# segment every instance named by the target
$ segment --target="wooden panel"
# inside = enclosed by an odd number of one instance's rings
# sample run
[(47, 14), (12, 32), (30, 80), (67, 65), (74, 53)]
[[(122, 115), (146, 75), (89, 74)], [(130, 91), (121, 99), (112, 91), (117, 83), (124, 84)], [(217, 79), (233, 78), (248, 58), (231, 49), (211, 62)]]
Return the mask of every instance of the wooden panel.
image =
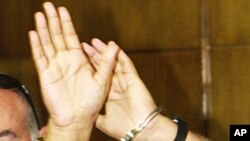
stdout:
[(208, 0), (210, 5), (210, 25), (211, 29), (210, 31), (211, 43), (214, 45), (228, 45), (245, 44), (250, 43), (250, 20), (249, 16), (250, 12), (250, 1), (248, 0), (242, 0), (238, 1), (232, 0)]
[(250, 113), (249, 108), (250, 104), (249, 101), (250, 97), (249, 93), (250, 89), (249, 85), (250, 83), (250, 46), (235, 46), (231, 48), (226, 47), (224, 48), (212, 49), (212, 84), (211, 107), (211, 111), (209, 123), (209, 136), (215, 141), (229, 140), (229, 124), (250, 124)]
[(0, 58), (11, 58), (26, 57), (30, 55), (30, 53), (28, 43), (28, 38), (27, 34), (28, 30), (33, 29), (33, 20), (33, 14), (38, 4), (40, 7), (39, 1), (27, 0), (21, 0), (23, 1), (15, 0), (1, 0), (0, 3), (0, 20), (1, 18), (0, 27)]
[(191, 0), (187, 1), (175, 0), (171, 0), (167, 1), (163, 0), (149, 0), (145, 2), (144, 0), (128, 0), (124, 1), (110, 0), (103, 1), (99, 0), (72, 1), (65, 3), (58, 0), (54, 1), (59, 5), (65, 4), (73, 14), (73, 18), (76, 22), (76, 26), (82, 39), (89, 40), (93, 37), (99, 37), (105, 41), (114, 40), (121, 44), (126, 49), (134, 50), (141, 49), (152, 49), (192, 47), (198, 47), (200, 39), (199, 40), (200, 30), (199, 26), (200, 24), (200, 19), (199, 8), (200, 10), (199, 0)]
[(192, 50), (190, 51), (180, 51), (160, 52), (148, 53), (130, 54), (136, 65), (142, 78), (145, 82), (155, 99), (158, 105), (163, 105), (166, 109), (166, 113), (170, 114), (174, 113), (178, 115), (187, 121), (190, 125), (190, 129), (197, 132), (202, 133), (204, 132), (204, 121), (202, 115), (202, 106), (201, 83), (201, 73), (200, 54), (199, 50)]
[[(53, 0), (57, 6), (65, 5), (69, 9), (71, 13), (81, 40), (90, 41), (91, 38), (98, 37), (105, 41), (114, 40), (118, 42), (123, 47), (128, 50), (162, 49), (169, 48), (182, 48), (199, 47), (199, 35), (200, 31), (199, 24), (200, 26), (199, 1), (197, 0), (182, 1), (180, 0), (171, 0), (167, 1), (163, 0), (149, 0), (146, 2), (143, 0), (136, 1), (132, 0), (123, 1), (111, 0), (89, 0), (79, 1)], [(10, 57), (14, 58), (30, 56), (30, 51), (28, 45), (27, 31), (34, 28), (33, 13), (41, 9), (41, 4), (42, 0), (35, 1), (29, 0), (20, 1), (16, 0), (11, 1), (7, 0), (0, 0), (0, 16), (1, 20), (0, 27), (0, 57), (5, 58)]]

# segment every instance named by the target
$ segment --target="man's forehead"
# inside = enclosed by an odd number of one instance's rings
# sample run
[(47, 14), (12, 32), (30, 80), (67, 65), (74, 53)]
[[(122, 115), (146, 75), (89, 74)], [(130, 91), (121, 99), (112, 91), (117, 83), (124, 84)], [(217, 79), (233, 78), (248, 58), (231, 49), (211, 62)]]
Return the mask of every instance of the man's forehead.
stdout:
[(1, 89), (0, 87), (0, 100), (3, 102), (12, 102), (21, 101), (21, 100), (18, 95), (17, 93), (16, 95), (16, 92), (10, 89)]
[(13, 130), (17, 128), (23, 124), (27, 114), (27, 106), (23, 103), (21, 99), (14, 91), (5, 89), (0, 89), (0, 109), (1, 113), (0, 120), (0, 130), (12, 129)]
[[(27, 105), (26, 107), (24, 102), (23, 102), (21, 97), (16, 94), (16, 92), (12, 90), (8, 89), (0, 89), (0, 107), (1, 113), (6, 112), (17, 112), (17, 114), (21, 112), (21, 113), (26, 111), (27, 109)], [(10, 111), (11, 110), (13, 111)]]

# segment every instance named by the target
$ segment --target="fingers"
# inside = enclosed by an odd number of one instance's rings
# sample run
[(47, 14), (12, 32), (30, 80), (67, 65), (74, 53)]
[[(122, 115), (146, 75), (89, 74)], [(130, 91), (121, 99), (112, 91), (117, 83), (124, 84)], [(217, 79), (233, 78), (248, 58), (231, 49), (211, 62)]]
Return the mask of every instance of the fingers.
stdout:
[(93, 58), (92, 57), (99, 54), (96, 49), (87, 43), (83, 42), (85, 43), (82, 43), (83, 48), (86, 53), (87, 54), (89, 58)]
[(68, 11), (65, 7), (62, 7), (58, 8), (58, 13), (54, 6), (51, 2), (45, 2), (43, 6), (47, 17), (48, 19), (48, 23), (51, 36), (53, 42), (57, 50), (72, 49), (79, 49), (81, 48), (79, 40), (75, 30), (72, 22), (71, 17)]
[(92, 40), (92, 44), (99, 53), (103, 53), (101, 52), (105, 51), (106, 47), (107, 47), (105, 43), (104, 43), (100, 40), (96, 38), (95, 38), (93, 39)]
[(82, 44), (84, 51), (88, 57), (89, 59), (89, 60), (96, 70), (100, 69), (99, 68), (99, 62), (101, 59), (101, 54), (93, 47), (87, 43), (82, 43)]
[(38, 70), (38, 72), (42, 72), (43, 71), (47, 68), (48, 64), (47, 58), (45, 56), (39, 39), (38, 34), (36, 31), (30, 31), (29, 34), (29, 39), (30, 43), (33, 56), (33, 58), (35, 62), (35, 64)]
[(98, 81), (100, 85), (105, 86), (111, 81), (111, 76), (115, 67), (116, 57), (119, 50), (119, 47), (115, 45), (115, 43), (114, 42), (110, 42), (108, 45), (108, 47), (103, 53), (100, 61), (99, 68), (94, 76), (97, 81)]
[(47, 2), (43, 4), (44, 9), (48, 20), (48, 26), (47, 30), (49, 30), (50, 36), (52, 40), (56, 50), (64, 50), (66, 49), (66, 45), (64, 41), (64, 38), (62, 34), (62, 31), (59, 17), (55, 8), (51, 2)]
[(59, 12), (61, 23), (63, 31), (64, 38), (66, 42), (68, 50), (69, 49), (81, 49), (80, 41), (79, 40), (75, 30), (69, 13), (65, 7), (60, 7), (58, 10)]
[(66, 8), (62, 7), (58, 8), (58, 12), (55, 8), (54, 5), (50, 2), (45, 2), (43, 5), (46, 16), (41, 12), (37, 12), (35, 15), (36, 28), (38, 35), (39, 38), (41, 42), (41, 46), (44, 53), (44, 54), (48, 60), (49, 61), (61, 51), (63, 51), (73, 49), (79, 49), (78, 53), (82, 58), (82, 62), (86, 64), (88, 63), (88, 61), (86, 57), (82, 52), (80, 43), (75, 31), (70, 15)]
[(50, 34), (47, 27), (47, 23), (44, 15), (42, 12), (37, 12), (35, 15), (35, 17), (36, 29), (39, 36), (38, 37), (40, 38), (41, 44), (43, 48), (42, 48), (46, 56), (49, 58), (53, 57), (55, 55), (55, 51), (52, 43), (50, 39), (50, 35), (48, 34)]
[(120, 64), (121, 68), (123, 71), (123, 73), (132, 73), (138, 75), (137, 72), (137, 71), (132, 61), (131, 60), (123, 50), (122, 49), (119, 53), (118, 58), (118, 63)]
[[(107, 46), (107, 45), (100, 40), (96, 38), (95, 37), (92, 41), (93, 47), (92, 47), (89, 45), (85, 44), (85, 48), (84, 48), (91, 61), (95, 63), (92, 64), (98, 64), (100, 57), (97, 56), (99, 56), (106, 50)], [(121, 72), (125, 73), (132, 73), (137, 74), (137, 73), (136, 69), (133, 63), (127, 55), (123, 50), (120, 50), (118, 56), (118, 64), (116, 69), (114, 70), (117, 72), (123, 71)], [(113, 42), (114, 43), (113, 45), (118, 47), (119, 49), (118, 45)], [(94, 46), (94, 50), (93, 48)]]
[[(104, 53), (107, 48), (107, 45), (100, 40), (96, 38), (95, 37), (92, 41), (93, 46), (90, 45), (86, 43), (83, 43), (83, 48), (90, 60), (93, 65), (98, 69), (100, 64), (102, 54)], [(123, 50), (120, 50), (118, 54), (118, 63), (115, 69), (115, 73), (123, 73), (121, 74), (128, 73), (138, 75), (135, 67), (132, 61), (131, 60)], [(113, 42), (113, 46), (115, 46), (118, 48), (120, 47), (115, 43)]]

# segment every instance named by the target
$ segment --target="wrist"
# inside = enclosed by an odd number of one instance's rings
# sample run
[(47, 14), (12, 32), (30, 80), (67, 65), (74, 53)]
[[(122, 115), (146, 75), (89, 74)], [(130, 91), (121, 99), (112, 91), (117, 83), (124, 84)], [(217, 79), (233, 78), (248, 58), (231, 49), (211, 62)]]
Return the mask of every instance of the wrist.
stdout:
[(151, 121), (147, 127), (140, 133), (138, 135), (136, 138), (136, 141), (150, 141), (158, 139), (156, 140), (158, 141), (173, 141), (175, 138), (177, 131), (177, 126), (172, 120), (168, 118), (163, 116), (164, 115), (158, 115), (155, 119)]
[[(165, 117), (161, 115), (158, 115), (141, 133), (140, 132), (136, 138), (136, 141), (156, 141), (154, 140), (161, 141), (174, 141), (176, 137), (178, 129), (178, 128), (177, 124), (173, 122), (170, 118)], [(188, 130), (186, 141), (208, 141), (210, 140), (198, 134), (193, 133), (189, 131)]]
[(93, 126), (93, 123), (88, 121), (75, 122), (66, 126), (61, 126), (57, 124), (51, 119), (50, 119), (48, 124), (48, 128), (47, 133), (45, 136), (45, 141), (56, 141), (54, 140), (67, 141), (72, 140), (76, 141), (89, 140)]

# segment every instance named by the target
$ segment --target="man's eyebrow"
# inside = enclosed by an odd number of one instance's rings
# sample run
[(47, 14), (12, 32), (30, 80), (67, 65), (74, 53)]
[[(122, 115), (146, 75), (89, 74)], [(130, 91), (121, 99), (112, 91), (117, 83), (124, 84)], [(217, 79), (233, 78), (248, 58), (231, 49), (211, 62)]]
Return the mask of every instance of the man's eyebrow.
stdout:
[(14, 139), (16, 137), (16, 133), (8, 129), (6, 130), (0, 131), (0, 137), (8, 136), (12, 136)]

